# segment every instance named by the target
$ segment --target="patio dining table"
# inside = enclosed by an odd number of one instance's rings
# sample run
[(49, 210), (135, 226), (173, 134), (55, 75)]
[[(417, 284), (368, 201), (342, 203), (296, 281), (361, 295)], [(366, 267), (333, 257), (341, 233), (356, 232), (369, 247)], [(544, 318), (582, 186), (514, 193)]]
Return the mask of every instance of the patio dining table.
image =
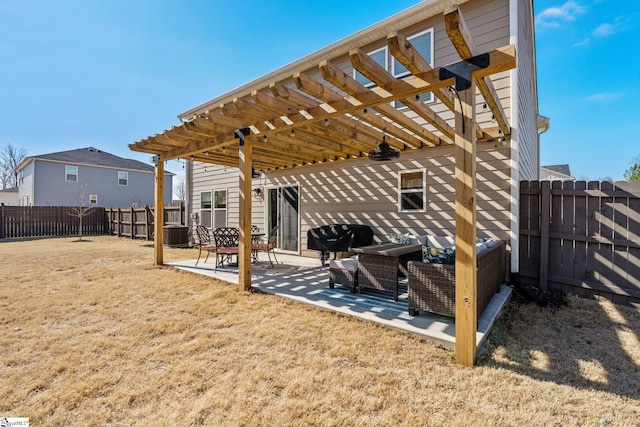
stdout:
[(407, 277), (407, 265), (408, 261), (422, 261), (422, 246), (417, 244), (382, 243), (384, 244), (365, 246), (357, 248), (352, 248), (354, 252), (358, 253), (358, 287), (360, 292), (363, 288), (374, 289), (380, 291), (392, 293), (396, 302), (398, 299), (398, 280), (399, 276)]

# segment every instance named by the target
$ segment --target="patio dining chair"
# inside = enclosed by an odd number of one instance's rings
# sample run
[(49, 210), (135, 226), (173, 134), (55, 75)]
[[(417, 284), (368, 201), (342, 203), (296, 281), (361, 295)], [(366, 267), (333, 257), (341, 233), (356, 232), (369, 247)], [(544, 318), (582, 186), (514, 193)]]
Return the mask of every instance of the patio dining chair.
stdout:
[(196, 228), (196, 233), (198, 240), (197, 244), (199, 248), (198, 258), (195, 265), (197, 265), (201, 256), (202, 251), (206, 251), (207, 255), (204, 261), (206, 263), (208, 257), (211, 252), (216, 252), (216, 246), (212, 239), (208, 229), (205, 226), (199, 225)]
[(276, 225), (271, 231), (269, 235), (268, 239), (266, 243), (252, 243), (252, 251), (259, 252), (266, 252), (270, 263), (272, 268), (274, 265), (270, 254), (273, 254), (273, 257), (277, 264), (278, 262), (275, 253), (275, 249), (277, 245), (278, 227)]
[(216, 247), (216, 265), (213, 271), (216, 271), (218, 266), (223, 266), (225, 261), (231, 262), (232, 255), (238, 257), (239, 249), (239, 232), (238, 228), (230, 227), (218, 227), (213, 230), (213, 235)]

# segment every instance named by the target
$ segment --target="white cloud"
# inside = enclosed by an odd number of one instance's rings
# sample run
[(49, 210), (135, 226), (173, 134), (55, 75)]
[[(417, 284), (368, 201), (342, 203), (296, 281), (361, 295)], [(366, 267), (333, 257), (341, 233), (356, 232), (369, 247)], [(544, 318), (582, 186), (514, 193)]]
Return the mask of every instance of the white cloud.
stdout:
[(615, 33), (615, 28), (613, 25), (606, 23), (599, 25), (596, 29), (593, 30), (592, 34), (596, 37), (603, 37), (611, 35)]
[(595, 28), (592, 32), (592, 36), (599, 38), (610, 36), (624, 30), (624, 25), (621, 19), (617, 18), (613, 24), (609, 23), (604, 23)]
[(578, 42), (573, 44), (572, 47), (580, 47), (585, 46), (591, 43), (591, 39), (587, 37), (587, 38), (584, 39)]
[(570, 0), (558, 7), (551, 7), (544, 10), (537, 15), (535, 20), (537, 25), (552, 27), (557, 27), (566, 22), (571, 22), (575, 20), (577, 16), (582, 14), (587, 10), (582, 6), (572, 0)]
[(620, 94), (619, 93), (611, 92), (601, 92), (603, 93), (599, 93), (591, 95), (586, 98), (588, 101), (595, 102), (609, 102), (619, 98)]

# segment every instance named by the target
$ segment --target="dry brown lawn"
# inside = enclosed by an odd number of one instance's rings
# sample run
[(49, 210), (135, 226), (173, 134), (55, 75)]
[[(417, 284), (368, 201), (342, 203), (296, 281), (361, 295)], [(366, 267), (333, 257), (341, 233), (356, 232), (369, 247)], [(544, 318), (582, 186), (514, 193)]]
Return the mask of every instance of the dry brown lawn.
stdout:
[[(335, 425), (426, 426), (640, 426), (640, 310), (599, 301), (569, 298), (569, 306), (555, 310), (511, 303), (491, 335), (487, 350), (473, 369), (456, 366), (450, 352), (412, 335), (268, 295), (240, 292), (229, 284), (170, 268), (152, 266), (153, 250), (146, 242), (112, 237), (88, 237), (85, 243), (69, 238), (0, 242), (0, 416), (29, 417), (33, 426), (90, 425), (137, 426)], [(166, 249), (165, 261), (196, 258), (196, 250)]]

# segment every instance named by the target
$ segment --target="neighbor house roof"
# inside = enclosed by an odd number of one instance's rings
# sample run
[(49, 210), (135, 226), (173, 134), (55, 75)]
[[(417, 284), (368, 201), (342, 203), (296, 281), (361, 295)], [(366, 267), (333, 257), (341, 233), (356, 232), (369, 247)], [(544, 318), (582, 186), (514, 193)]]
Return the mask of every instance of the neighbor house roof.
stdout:
[(27, 157), (18, 167), (17, 170), (21, 169), (32, 160), (43, 160), (68, 163), (74, 164), (91, 165), (103, 167), (153, 172), (155, 168), (150, 164), (146, 164), (137, 160), (122, 158), (93, 147), (87, 147), (78, 149)]
[(553, 179), (575, 179), (571, 174), (569, 164), (562, 164), (560, 165), (549, 165), (540, 167), (540, 180)]
[(19, 191), (18, 187), (11, 187), (13, 188), (0, 189), (0, 192), (7, 193), (18, 193)]

